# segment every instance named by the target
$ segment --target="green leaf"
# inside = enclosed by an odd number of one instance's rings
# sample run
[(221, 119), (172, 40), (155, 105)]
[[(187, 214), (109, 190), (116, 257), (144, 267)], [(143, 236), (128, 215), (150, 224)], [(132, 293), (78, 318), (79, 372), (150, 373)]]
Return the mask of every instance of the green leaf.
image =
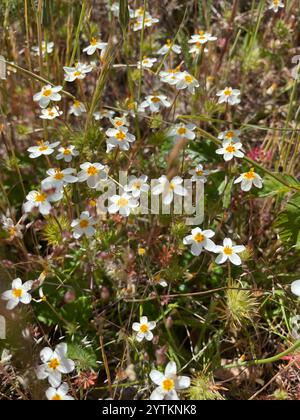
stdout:
[(129, 13), (128, 0), (119, 0), (119, 21), (123, 32), (123, 36), (127, 31), (127, 30), (129, 22)]

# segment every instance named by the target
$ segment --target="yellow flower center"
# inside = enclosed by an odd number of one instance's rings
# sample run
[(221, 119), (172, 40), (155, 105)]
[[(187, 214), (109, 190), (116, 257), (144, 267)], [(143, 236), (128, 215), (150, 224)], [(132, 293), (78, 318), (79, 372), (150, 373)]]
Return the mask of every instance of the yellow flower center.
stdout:
[(255, 173), (253, 169), (251, 169), (251, 170), (244, 174), (244, 178), (248, 180), (253, 180), (255, 177)]
[(127, 201), (129, 200), (123, 197), (122, 197), (118, 200), (117, 205), (121, 208), (125, 207), (127, 206), (129, 201)]
[(88, 175), (90, 176), (94, 176), (98, 173), (98, 169), (95, 166), (91, 165), (87, 170)]
[(236, 150), (236, 148), (231, 144), (226, 147), (226, 151), (229, 153), (234, 153)]
[(186, 134), (186, 130), (187, 131), (185, 127), (180, 127), (178, 130), (178, 134), (181, 135), (182, 135)]
[(153, 96), (151, 100), (152, 102), (157, 103), (161, 101), (159, 97), (155, 96)]
[(191, 83), (193, 82), (193, 77), (189, 75), (185, 76), (185, 81), (190, 84)]
[(123, 125), (123, 122), (121, 120), (118, 120), (118, 122), (117, 120), (115, 124), (117, 124), (115, 125), (119, 127)]
[(203, 36), (204, 35), (204, 31), (200, 30), (199, 33), (200, 36)]
[(274, 5), (277, 6), (279, 5), (279, 0), (274, 0)]
[(82, 73), (79, 71), (75, 71), (74, 74), (75, 77), (77, 77), (81, 76)]
[(234, 137), (234, 132), (233, 131), (229, 131), (227, 132), (225, 137), (231, 139)]
[(48, 367), (51, 369), (56, 370), (59, 365), (60, 365), (60, 361), (56, 358), (53, 358), (53, 360), (52, 358), (48, 364)]
[(78, 108), (79, 106), (80, 108), (81, 102), (77, 100), (76, 101), (75, 99), (73, 106), (74, 104), (74, 107)]
[(174, 381), (171, 379), (167, 378), (163, 381), (162, 385), (163, 389), (168, 392), (174, 389)]
[(203, 242), (205, 238), (205, 236), (201, 233), (200, 232), (196, 234), (194, 238), (195, 241), (199, 243)]
[(122, 141), (126, 138), (126, 134), (124, 132), (120, 131), (116, 134), (116, 138), (121, 141)]
[(47, 197), (48, 196), (44, 193), (37, 193), (35, 197), (35, 202), (37, 202), (41, 203), (45, 201)]
[(47, 88), (43, 91), (43, 95), (47, 97), (51, 95), (52, 93), (52, 89), (48, 88)]
[(63, 154), (66, 155), (70, 155), (71, 153), (70, 149), (66, 148), (64, 148)]
[(86, 229), (88, 227), (89, 223), (90, 222), (86, 219), (82, 219), (84, 220), (80, 220), (79, 226), (81, 227), (79, 228)]
[(10, 237), (14, 237), (15, 233), (16, 235), (16, 231), (17, 231), (15, 227), (10, 227), (8, 230), (9, 235)]
[(62, 400), (61, 396), (60, 395), (56, 393), (52, 398), (52, 400)]
[(133, 183), (133, 187), (136, 189), (140, 190), (141, 186), (141, 182), (140, 181), (136, 181)]
[(175, 186), (171, 181), (170, 186), (170, 190), (172, 190), (172, 192), (175, 188)]
[(44, 151), (48, 149), (48, 146), (44, 145), (43, 145), (39, 147), (39, 151)]
[(159, 272), (158, 274), (156, 274), (153, 278), (153, 279), (155, 283), (159, 283), (161, 280), (161, 276)]
[(149, 331), (149, 328), (147, 324), (144, 324), (140, 325), (140, 332), (145, 334), (146, 333)]
[(52, 108), (48, 108), (47, 111), (48, 111), (48, 115), (52, 117), (53, 116), (56, 114), (52, 111)]
[(202, 170), (198, 170), (197, 172), (196, 170), (196, 175), (199, 176), (203, 176), (203, 171)]
[(171, 47), (172, 43), (172, 40), (170, 39), (168, 39), (166, 43), (167, 48), (168, 47)]
[(145, 249), (140, 247), (139, 249), (138, 247), (138, 255), (141, 256), (145, 255), (146, 251)]
[(232, 90), (228, 88), (226, 88), (224, 92), (224, 93), (226, 96), (230, 96), (232, 94)]
[(90, 45), (93, 46), (95, 46), (97, 43), (97, 39), (93, 37), (90, 41)]
[(23, 293), (23, 290), (19, 288), (14, 288), (12, 291), (14, 297), (17, 298), (21, 298)]
[(56, 170), (55, 172), (54, 179), (57, 180), (62, 180), (64, 178), (64, 174), (59, 170)]
[(223, 249), (225, 250), (223, 251), (225, 255), (229, 255), (228, 256), (233, 254), (233, 251), (231, 247), (227, 246)]

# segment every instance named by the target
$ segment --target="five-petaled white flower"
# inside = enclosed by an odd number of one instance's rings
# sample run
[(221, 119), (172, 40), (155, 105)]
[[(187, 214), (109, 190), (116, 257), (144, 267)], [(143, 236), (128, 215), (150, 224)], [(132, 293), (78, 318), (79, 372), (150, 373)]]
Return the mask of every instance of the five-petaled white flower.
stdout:
[(213, 252), (214, 252), (216, 247), (215, 243), (209, 238), (211, 238), (216, 234), (211, 230), (202, 230), (201, 228), (197, 227), (192, 230), (191, 235), (186, 236), (183, 240), (184, 245), (191, 245), (191, 252), (194, 256), (198, 256), (202, 253), (203, 249)]
[(79, 154), (74, 145), (69, 145), (71, 146), (61, 147), (58, 150), (59, 154), (56, 157), (57, 160), (61, 160), (62, 159), (66, 162), (71, 162), (72, 158), (78, 156)]
[(195, 128), (196, 130), (196, 125), (192, 124), (190, 124), (186, 125), (182, 123), (175, 126), (169, 131), (169, 135), (175, 137), (177, 141), (178, 140), (182, 139), (193, 140), (195, 139), (196, 135), (194, 132)]
[(292, 293), (299, 297), (300, 297), (300, 280), (295, 280), (291, 285), (291, 289)]
[(32, 298), (30, 294), (28, 293), (31, 289), (33, 284), (33, 281), (28, 281), (23, 284), (22, 285), (22, 280), (19, 278), (15, 278), (12, 282), (11, 290), (5, 291), (1, 296), (3, 300), (7, 301), (6, 309), (10, 310), (14, 309), (19, 303), (28, 304), (31, 302)]
[(180, 80), (180, 78), (183, 72), (180, 71), (180, 67), (176, 67), (175, 69), (171, 69), (160, 71), (159, 76), (162, 82), (171, 85), (176, 85)]
[(41, 111), (40, 119), (52, 120), (62, 115), (63, 113), (64, 112), (60, 111), (59, 107), (55, 106), (53, 107), (49, 107), (45, 109), (43, 108)]
[(154, 23), (158, 23), (160, 19), (154, 18), (147, 12), (146, 11), (145, 18), (141, 15), (136, 16), (133, 23), (133, 31), (137, 31), (142, 30), (143, 26), (145, 27), (143, 28), (151, 27)]
[(109, 119), (114, 117), (115, 113), (116, 112), (112, 110), (102, 109), (104, 110), (94, 112), (93, 115), (95, 120), (98, 121), (102, 120), (104, 118), (109, 118)]
[(122, 115), (124, 116), (111, 118), (110, 117), (110, 121), (115, 128), (118, 129), (121, 127), (129, 125), (127, 120), (126, 115)]
[(91, 188), (96, 188), (96, 187), (99, 182), (107, 179), (107, 168), (103, 165), (100, 163), (93, 163), (87, 162), (79, 166), (83, 170), (78, 173), (78, 180), (79, 182), (83, 182), (87, 181), (87, 185)]
[(167, 180), (169, 179), (164, 175), (158, 179), (158, 185), (154, 186), (155, 187), (151, 190), (153, 195), (157, 195), (162, 194), (162, 198), (163, 204), (168, 205), (172, 203), (174, 196), (174, 195), (185, 196), (187, 195), (187, 190), (181, 184), (183, 183), (183, 179), (178, 176), (174, 177), (171, 181)]
[(64, 77), (66, 81), (71, 82), (72, 82), (78, 79), (81, 80), (85, 78), (87, 73), (91, 72), (93, 68), (91, 65), (88, 65), (84, 63), (76, 63), (78, 64), (74, 67), (63, 67), (64, 71), (65, 71), (65, 75)]
[(241, 100), (240, 101), (239, 95), (240, 97), (240, 90), (234, 89), (231, 88), (231, 87), (227, 87), (223, 90), (218, 91), (216, 95), (219, 97), (218, 103), (227, 103), (230, 105), (232, 105), (239, 104)]
[(39, 102), (40, 107), (43, 108), (47, 108), (51, 100), (52, 101), (59, 101), (61, 100), (61, 96), (58, 92), (62, 91), (62, 86), (52, 86), (48, 84), (48, 85), (43, 86), (40, 92), (36, 93), (33, 97), (34, 102)]
[(167, 107), (167, 108), (171, 106), (171, 103), (168, 101), (167, 96), (163, 95), (150, 95), (146, 96), (145, 101), (142, 102), (140, 106), (144, 109), (150, 107), (151, 112), (155, 113), (159, 111), (161, 106)]
[(150, 400), (161, 400), (165, 399), (170, 400), (180, 400), (176, 392), (188, 388), (190, 385), (190, 378), (186, 376), (177, 376), (177, 369), (175, 361), (170, 361), (166, 366), (164, 374), (157, 370), (152, 370), (150, 373), (150, 378), (158, 387), (154, 390), (150, 396)]
[(87, 53), (87, 55), (92, 55), (97, 51), (95, 50), (99, 50), (101, 51), (106, 49), (108, 44), (99, 40), (93, 37), (90, 41), (90, 44), (82, 50), (82, 51)]
[(219, 139), (223, 141), (228, 141), (236, 143), (236, 142), (240, 142), (239, 135), (240, 137), (241, 131), (239, 130), (228, 130), (220, 133), (219, 132), (218, 139)]
[(52, 207), (51, 202), (59, 201), (62, 197), (62, 193), (58, 190), (54, 192), (50, 193), (43, 190), (39, 191), (34, 190), (29, 193), (26, 197), (27, 203), (26, 201), (23, 206), (25, 214), (30, 212), (37, 210), (43, 215), (48, 215)]
[(178, 80), (176, 84), (176, 89), (181, 90), (185, 89), (187, 88), (190, 93), (194, 94), (195, 90), (195, 88), (199, 87), (200, 85), (197, 79), (195, 79), (192, 75), (185, 71), (179, 75)]
[(192, 35), (190, 40), (187, 42), (193, 44), (200, 43), (201, 45), (206, 43), (209, 41), (213, 41), (217, 40), (217, 37), (212, 36), (210, 33), (202, 31), (199, 31), (198, 34), (196, 34)]
[(91, 217), (88, 211), (83, 211), (85, 212), (82, 212), (79, 219), (76, 219), (72, 221), (71, 226), (73, 229), (73, 235), (75, 239), (79, 239), (82, 235), (87, 235), (85, 236), (89, 237), (93, 236), (96, 230), (94, 226), (96, 223), (95, 218)]
[(131, 143), (135, 141), (135, 137), (134, 135), (129, 133), (127, 127), (123, 126), (118, 129), (114, 128), (109, 128), (106, 132), (106, 134), (108, 138), (106, 141), (107, 145), (107, 152), (109, 152), (116, 147), (119, 147), (121, 151), (122, 150), (124, 151), (129, 150), (130, 146), (130, 142)]
[(261, 177), (256, 173), (255, 172), (253, 167), (249, 171), (242, 174), (233, 182), (236, 184), (241, 182), (241, 188), (242, 190), (247, 192), (251, 189), (253, 185), (259, 189), (263, 187), (263, 181)]
[(197, 42), (192, 44), (189, 50), (189, 53), (198, 55), (199, 54), (203, 52), (206, 53), (208, 52), (208, 50), (207, 48), (203, 48), (203, 44), (199, 43), (201, 42)]
[(59, 142), (55, 142), (50, 144), (49, 142), (45, 142), (41, 140), (36, 143), (39, 145), (35, 146), (32, 146), (27, 149), (28, 152), (30, 152), (29, 158), (35, 158), (39, 157), (43, 155), (49, 155), (53, 153), (55, 148), (59, 145)]
[(232, 241), (232, 240), (228, 238), (225, 238), (223, 242), (223, 246), (216, 246), (214, 252), (219, 254), (216, 259), (216, 263), (218, 264), (222, 264), (228, 260), (228, 258), (230, 262), (235, 265), (242, 265), (241, 258), (236, 254), (244, 252), (246, 248), (242, 245), (238, 246), (233, 246)]
[(42, 181), (42, 186), (44, 189), (59, 188), (60, 188), (65, 185), (70, 183), (74, 183), (78, 181), (78, 177), (71, 175), (76, 172), (75, 169), (71, 168), (67, 168), (63, 170), (61, 170), (58, 168), (52, 168), (47, 171), (47, 175), (50, 175)]
[(269, 7), (270, 11), (271, 10), (273, 9), (276, 14), (278, 12), (280, 8), (284, 8), (284, 4), (282, 0), (271, 0)]
[(127, 193), (124, 193), (120, 195), (114, 195), (108, 199), (113, 203), (108, 207), (108, 212), (112, 214), (119, 212), (120, 215), (127, 217), (129, 216), (132, 210), (138, 207), (138, 202), (132, 196)]
[(149, 58), (145, 56), (144, 55), (142, 62), (138, 61), (137, 66), (138, 69), (145, 68), (152, 68), (155, 62), (157, 62), (157, 59), (155, 58)]
[(148, 318), (145, 316), (141, 316), (139, 324), (138, 322), (134, 322), (132, 326), (132, 328), (136, 333), (137, 331), (136, 337), (136, 341), (141, 342), (144, 338), (148, 341), (151, 341), (153, 338), (153, 333), (150, 331), (153, 330), (156, 326), (156, 322), (154, 321), (148, 321)]
[(59, 387), (61, 383), (62, 378), (62, 374), (66, 374), (70, 373), (75, 369), (75, 365), (72, 360), (67, 358), (67, 343), (61, 343), (56, 346), (54, 351), (48, 347), (44, 348), (40, 353), (40, 357), (43, 363), (43, 364), (37, 367), (36, 372), (38, 379), (44, 379), (48, 378), (50, 385), (55, 388)]
[(210, 174), (210, 171), (206, 170), (203, 169), (203, 165), (202, 164), (198, 164), (195, 168), (189, 171), (189, 175), (190, 173), (192, 175), (191, 180), (194, 181), (200, 181), (204, 183), (208, 182), (206, 177)]
[(161, 48), (159, 50), (157, 53), (159, 55), (166, 55), (170, 50), (176, 54), (180, 54), (182, 50), (180, 46), (174, 43), (173, 42), (171, 39), (168, 39), (165, 45)]
[(62, 383), (58, 388), (50, 387), (47, 389), (45, 393), (48, 400), (74, 400), (74, 398), (72, 396), (68, 395), (69, 387), (67, 383)]
[(138, 178), (134, 176), (129, 177), (128, 180), (128, 184), (124, 186), (124, 191), (132, 194), (133, 198), (139, 198), (142, 192), (148, 192), (149, 188), (149, 186), (147, 183), (148, 176), (144, 175), (143, 175)]
[[(42, 55), (43, 56), (51, 54), (53, 51), (54, 46), (54, 42), (48, 42), (42, 41), (41, 49)], [(34, 53), (34, 55), (39, 56), (40, 52), (40, 50), (39, 46), (34, 46), (33, 45), (32, 50)]]
[(84, 104), (81, 102), (77, 100), (75, 100), (72, 105), (71, 105), (69, 110), (69, 114), (72, 115), (72, 114), (78, 117), (79, 116), (86, 112), (86, 108)]
[(242, 148), (242, 144), (238, 142), (236, 143), (228, 141), (224, 141), (222, 145), (222, 148), (216, 150), (216, 154), (223, 155), (225, 161), (229, 161), (233, 159), (233, 157), (243, 158), (244, 157), (244, 153), (240, 150)]
[(22, 230), (24, 229), (24, 225), (22, 225), (22, 221), (24, 220), (24, 217), (21, 218), (17, 224), (15, 224), (13, 220), (11, 218), (7, 217), (4, 215), (2, 215), (1, 220), (3, 230), (7, 232), (10, 240), (15, 239), (13, 238), (18, 238), (22, 239), (23, 237)]

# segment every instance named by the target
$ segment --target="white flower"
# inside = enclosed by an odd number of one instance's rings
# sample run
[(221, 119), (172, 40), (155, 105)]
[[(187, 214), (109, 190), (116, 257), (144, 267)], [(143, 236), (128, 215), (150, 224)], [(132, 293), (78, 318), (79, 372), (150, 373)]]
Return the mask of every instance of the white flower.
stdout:
[(99, 40), (95, 39), (97, 38), (92, 38), (90, 41), (90, 43), (87, 47), (83, 49), (83, 52), (86, 52), (88, 56), (89, 55), (93, 55), (96, 51), (97, 50), (105, 50), (108, 44)]
[(192, 44), (190, 50), (189, 48), (189, 53), (194, 54), (198, 54), (202, 53), (203, 50), (205, 54), (206, 53), (208, 52), (208, 49), (206, 48), (203, 49), (203, 44), (199, 42), (195, 42), (197, 43)]
[(102, 111), (98, 111), (93, 113), (93, 115), (96, 121), (99, 121), (103, 119), (104, 118), (109, 118), (109, 119), (114, 117), (115, 113), (115, 111), (111, 110), (103, 109)]
[(158, 386), (152, 393), (149, 400), (161, 400), (165, 399), (172, 400), (179, 400), (179, 398), (176, 391), (185, 389), (190, 386), (190, 378), (186, 376), (177, 376), (177, 370), (176, 365), (174, 361), (170, 361), (167, 365), (164, 374), (157, 370), (152, 370), (150, 373), (150, 377), (153, 382)]
[(170, 50), (174, 52), (176, 54), (180, 54), (181, 52), (181, 48), (179, 45), (175, 44), (172, 43), (174, 42), (170, 39), (168, 39), (165, 45), (161, 48), (159, 50), (157, 53), (159, 55), (166, 55), (169, 51)]
[(127, 151), (130, 147), (130, 143), (134, 142), (135, 140), (135, 136), (129, 133), (127, 127), (121, 127), (120, 129), (112, 128), (111, 128), (106, 131), (106, 136), (107, 134), (108, 138), (106, 141), (107, 145), (107, 152), (109, 152), (116, 147), (118, 147), (122, 150)]
[(191, 36), (191, 39), (187, 42), (193, 44), (200, 43), (201, 45), (206, 43), (209, 41), (213, 41), (217, 40), (217, 37), (212, 36), (210, 33), (202, 31), (199, 31), (199, 33)]
[(65, 72), (65, 80), (69, 82), (72, 82), (78, 79), (81, 80), (85, 78), (87, 73), (91, 72), (93, 68), (91, 65), (88, 65), (84, 63), (79, 63), (74, 67), (63, 67), (63, 68)]
[(72, 227), (74, 232), (73, 233), (74, 238), (78, 239), (83, 235), (87, 235), (85, 236), (89, 237), (93, 236), (96, 230), (94, 226), (96, 223), (95, 218), (91, 217), (88, 211), (83, 211), (85, 212), (82, 212), (79, 219), (76, 219), (72, 221), (71, 226)]
[(159, 19), (153, 17), (147, 13), (145, 16), (144, 23), (143, 22), (143, 16), (140, 16), (136, 17), (133, 26), (133, 31), (137, 31), (142, 30), (144, 24), (144, 28), (151, 27), (154, 23), (158, 23), (159, 21)]
[(254, 168), (251, 168), (248, 172), (244, 173), (234, 181), (234, 185), (241, 182), (241, 189), (244, 191), (249, 191), (252, 187), (253, 185), (258, 188), (262, 188), (263, 184), (262, 178), (257, 174), (255, 173)]
[(29, 193), (26, 197), (27, 202), (25, 202), (23, 207), (25, 214), (32, 211), (37, 210), (43, 215), (48, 215), (52, 207), (50, 203), (58, 201), (62, 198), (62, 194), (60, 191), (56, 191), (50, 194), (45, 191), (38, 191), (34, 190)]
[(128, 217), (130, 214), (132, 209), (138, 207), (138, 202), (130, 195), (126, 193), (121, 194), (123, 195), (115, 195), (109, 198), (109, 199), (112, 203), (108, 208), (109, 213), (114, 214), (118, 212), (123, 216)]
[(187, 190), (180, 184), (184, 183), (182, 178), (178, 176), (174, 177), (171, 181), (168, 180), (166, 176), (163, 176), (158, 179), (159, 184), (154, 187), (152, 191), (152, 195), (157, 195), (162, 194), (162, 198), (163, 204), (168, 205), (172, 203), (174, 196), (174, 194), (181, 196), (186, 196), (187, 194)]
[(139, 198), (142, 192), (146, 192), (149, 190), (149, 186), (147, 182), (148, 177), (145, 175), (143, 175), (138, 178), (134, 176), (128, 178), (128, 185), (124, 186), (124, 190), (125, 192), (129, 192), (132, 194), (133, 198)]
[(206, 177), (210, 174), (210, 171), (206, 170), (203, 169), (203, 165), (199, 164), (194, 168), (188, 172), (192, 175), (191, 180), (194, 181), (200, 181), (204, 183), (208, 182)]
[(137, 66), (138, 69), (145, 68), (152, 68), (155, 62), (157, 62), (157, 59), (155, 58), (149, 58), (145, 56), (142, 61), (143, 62), (138, 61)]
[(148, 95), (147, 97), (146, 95), (145, 101), (141, 103), (141, 107), (145, 109), (146, 108), (150, 107), (151, 112), (153, 112), (154, 113), (159, 111), (161, 106), (167, 107), (167, 108), (171, 106), (171, 103), (168, 101), (167, 96), (163, 95)]
[(28, 291), (30, 291), (32, 287), (33, 283), (33, 281), (28, 281), (23, 284), (22, 285), (22, 280), (19, 278), (17, 278), (12, 281), (12, 289), (4, 292), (1, 297), (3, 298), (1, 299), (8, 301), (6, 307), (9, 311), (15, 308), (20, 302), (24, 304), (28, 304), (31, 302), (32, 298)]
[(297, 280), (293, 282), (292, 281), (291, 288), (292, 293), (299, 297), (300, 297), (300, 280)]
[(231, 87), (227, 87), (223, 90), (218, 91), (216, 95), (220, 97), (219, 98), (218, 103), (223, 103), (225, 102), (230, 104), (231, 105), (239, 104), (240, 102), (240, 97), (239, 99), (240, 94), (240, 90), (234, 89), (231, 88)]
[(163, 287), (167, 287), (168, 285), (168, 284), (164, 278), (162, 278), (160, 273), (156, 273), (158, 274), (154, 275), (152, 281), (154, 285), (158, 285), (157, 284)]
[(59, 142), (55, 142), (50, 144), (49, 142), (40, 141), (36, 143), (39, 145), (30, 147), (26, 150), (30, 153), (29, 157), (32, 158), (36, 158), (41, 156), (42, 155), (49, 155), (53, 153), (55, 148), (59, 145)]
[(62, 115), (64, 113), (58, 109), (60, 108), (55, 106), (54, 107), (50, 107), (41, 110), (41, 114), (40, 117), (41, 119), (52, 120)]
[(65, 185), (69, 183), (74, 183), (78, 181), (78, 178), (72, 175), (76, 172), (75, 169), (71, 168), (66, 168), (68, 169), (61, 170), (57, 168), (52, 168), (47, 171), (47, 173), (49, 176), (42, 181), (42, 187), (46, 189), (56, 188), (60, 188)]
[(190, 93), (194, 94), (196, 88), (200, 86), (199, 82), (190, 74), (188, 72), (184, 71), (179, 76), (178, 80), (176, 84), (176, 89), (181, 90), (185, 89), (187, 88)]
[(18, 238), (22, 239), (23, 238), (22, 229), (25, 227), (21, 224), (22, 218), (20, 220), (16, 225), (13, 220), (3, 215), (2, 216), (1, 220), (3, 229), (4, 230), (9, 234), (9, 239)]
[(69, 387), (66, 383), (62, 383), (58, 388), (50, 387), (47, 389), (45, 393), (48, 400), (74, 400), (74, 398), (68, 395)]
[(164, 71), (160, 71), (159, 76), (162, 82), (171, 85), (176, 85), (179, 81), (182, 74), (179, 67), (177, 67), (177, 68)]
[(147, 341), (152, 341), (153, 337), (153, 333), (150, 331), (152, 330), (156, 327), (156, 323), (157, 322), (153, 321), (148, 322), (148, 318), (146, 316), (142, 316), (139, 323), (137, 322), (133, 323), (132, 328), (136, 333), (137, 331), (136, 340), (139, 342), (143, 341), (144, 337)]
[(279, 10), (279, 8), (284, 8), (284, 4), (282, 0), (271, 0), (271, 2), (269, 6), (269, 9), (273, 9), (276, 14)]
[(198, 256), (202, 253), (203, 249), (213, 252), (214, 252), (216, 247), (215, 243), (209, 238), (211, 238), (216, 234), (211, 230), (203, 230), (198, 227), (192, 230), (191, 235), (186, 236), (183, 240), (184, 245), (191, 245), (191, 252), (194, 256)]
[(244, 157), (244, 153), (239, 149), (243, 148), (241, 143), (233, 143), (229, 141), (224, 141), (226, 142), (223, 142), (222, 148), (216, 150), (216, 154), (223, 155), (225, 161), (229, 161), (234, 157), (242, 158)]
[(126, 115), (124, 115), (121, 117), (110, 118), (110, 121), (116, 129), (121, 128), (119, 127), (127, 126), (128, 124), (128, 122), (126, 118)]
[(222, 264), (228, 260), (228, 258), (230, 262), (235, 265), (241, 265), (242, 263), (240, 258), (237, 254), (245, 251), (246, 248), (243, 246), (233, 246), (232, 241), (231, 239), (227, 238), (225, 238), (223, 242), (223, 246), (216, 246), (214, 252), (219, 254), (217, 258), (216, 259), (216, 263), (218, 264)]
[(61, 100), (61, 96), (58, 92), (62, 91), (62, 86), (52, 86), (48, 84), (48, 85), (42, 87), (41, 91), (37, 93), (32, 97), (35, 102), (39, 102), (40, 107), (43, 108), (47, 108), (51, 100), (52, 101), (59, 101)]
[[(42, 41), (42, 49), (41, 47), (42, 52), (42, 56), (48, 55), (52, 53), (53, 51), (54, 46), (54, 42), (48, 42)], [(39, 46), (33, 46), (32, 49), (34, 53), (34, 55), (39, 56), (40, 52)]]
[(64, 147), (60, 147), (58, 150), (59, 154), (56, 157), (57, 160), (61, 160), (62, 159), (66, 162), (71, 162), (73, 156), (74, 157), (75, 157), (79, 155), (79, 153), (73, 145), (69, 145), (71, 146)]
[(79, 165), (82, 170), (82, 171), (78, 173), (78, 178), (79, 182), (83, 182), (87, 181), (87, 185), (91, 188), (96, 188), (97, 184), (102, 180), (106, 180), (107, 178), (107, 171), (105, 166), (100, 163), (92, 163), (86, 162), (86, 163)]
[(196, 136), (194, 132), (195, 128), (196, 130), (196, 125), (192, 124), (190, 124), (186, 125), (182, 123), (175, 126), (170, 130), (169, 134), (170, 136), (174, 136), (177, 139), (175, 140), (185, 139), (190, 140), (194, 140)]
[(67, 343), (61, 343), (56, 346), (54, 351), (48, 347), (44, 348), (40, 353), (40, 357), (43, 363), (42, 365), (38, 366), (36, 372), (38, 379), (44, 379), (48, 378), (50, 385), (55, 388), (59, 387), (61, 383), (62, 378), (62, 374), (67, 374), (71, 372), (75, 369), (75, 365), (73, 361), (67, 358)]
[(218, 138), (219, 139), (225, 141), (229, 141), (235, 143), (240, 142), (239, 135), (240, 137), (241, 131), (239, 130), (229, 130), (219, 133)]
[(77, 100), (75, 100), (71, 106), (69, 110), (69, 114), (71, 115), (73, 114), (78, 117), (79, 116), (86, 112), (86, 108), (84, 104), (81, 102)]

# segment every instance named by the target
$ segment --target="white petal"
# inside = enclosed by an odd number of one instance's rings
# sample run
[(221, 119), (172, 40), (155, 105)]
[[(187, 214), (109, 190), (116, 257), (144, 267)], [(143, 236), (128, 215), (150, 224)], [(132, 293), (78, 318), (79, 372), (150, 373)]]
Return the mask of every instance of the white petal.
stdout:
[(170, 361), (167, 365), (165, 369), (165, 376), (168, 377), (175, 375), (176, 375), (177, 370), (176, 363), (174, 361)]

